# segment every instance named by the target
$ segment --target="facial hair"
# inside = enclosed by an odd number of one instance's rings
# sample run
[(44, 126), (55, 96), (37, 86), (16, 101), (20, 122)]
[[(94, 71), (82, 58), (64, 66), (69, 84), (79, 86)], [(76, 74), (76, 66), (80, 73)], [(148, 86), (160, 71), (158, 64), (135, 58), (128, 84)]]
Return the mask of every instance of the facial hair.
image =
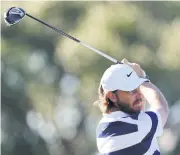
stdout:
[[(133, 114), (138, 112), (140, 111), (137, 111), (132, 108), (131, 108), (130, 104), (120, 101), (120, 100), (117, 96), (117, 101), (116, 106), (117, 106), (119, 110), (129, 114)], [(133, 104), (139, 102), (143, 101), (142, 100), (142, 98), (138, 98), (140, 99), (136, 99), (133, 103)]]

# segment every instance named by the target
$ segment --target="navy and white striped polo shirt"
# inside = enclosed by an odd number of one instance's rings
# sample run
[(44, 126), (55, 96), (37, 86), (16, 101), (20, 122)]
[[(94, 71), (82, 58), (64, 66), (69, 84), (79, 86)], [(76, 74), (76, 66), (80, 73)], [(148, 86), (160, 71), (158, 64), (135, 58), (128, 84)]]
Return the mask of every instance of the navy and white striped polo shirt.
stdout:
[(102, 119), (101, 119), (96, 131), (97, 142), (97, 146), (100, 153), (106, 155), (160, 155), (159, 147), (157, 141), (157, 137), (161, 136), (163, 131), (162, 123), (160, 114), (157, 112), (149, 111), (143, 112), (139, 112), (135, 114), (131, 115), (129, 115), (125, 113), (120, 111), (115, 111), (117, 112), (113, 112), (110, 114), (105, 114)]

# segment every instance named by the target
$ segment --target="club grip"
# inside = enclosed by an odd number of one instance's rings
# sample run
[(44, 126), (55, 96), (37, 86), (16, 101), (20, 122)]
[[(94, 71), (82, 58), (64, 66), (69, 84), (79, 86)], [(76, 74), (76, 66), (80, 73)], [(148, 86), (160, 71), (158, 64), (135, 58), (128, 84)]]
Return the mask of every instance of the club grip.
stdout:
[(118, 61), (117, 60), (116, 64), (124, 64), (122, 62)]

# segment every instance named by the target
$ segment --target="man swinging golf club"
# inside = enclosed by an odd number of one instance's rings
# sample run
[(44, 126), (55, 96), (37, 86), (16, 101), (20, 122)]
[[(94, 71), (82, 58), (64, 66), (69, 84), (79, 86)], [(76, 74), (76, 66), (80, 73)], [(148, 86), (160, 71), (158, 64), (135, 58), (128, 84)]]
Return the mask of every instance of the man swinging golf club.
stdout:
[[(99, 98), (94, 104), (98, 105), (103, 114), (103, 116), (99, 123), (97, 127), (97, 145), (98, 149), (101, 154), (112, 155), (160, 155), (159, 146), (158, 148), (157, 138), (162, 135), (163, 128), (167, 120), (168, 114), (168, 106), (167, 102), (165, 98), (158, 88), (153, 84), (146, 78), (145, 73), (138, 64), (128, 62), (126, 59), (123, 59), (123, 64), (116, 64), (109, 67), (104, 73), (101, 80), (99, 88)], [(146, 101), (150, 104), (151, 108), (150, 110), (144, 112), (144, 105)]]
[[(15, 7), (12, 7), (5, 12), (4, 20), (9, 27), (18, 23), (26, 16), (30, 17), (30, 18), (35, 20), (49, 28), (74, 41), (78, 43), (104, 57), (116, 63), (116, 65), (113, 65), (107, 69), (102, 77), (100, 84), (99, 91), (99, 99), (96, 103), (100, 108), (104, 116), (101, 120), (97, 128), (97, 145), (99, 150), (101, 154), (116, 155), (158, 155), (160, 154), (157, 142), (157, 138), (161, 135), (168, 116), (168, 108), (167, 101), (159, 90), (159, 89), (146, 79), (144, 72), (139, 65), (134, 63), (129, 63), (125, 58), (122, 62), (119, 62), (115, 59), (72, 36), (38, 19), (27, 13), (21, 8)], [(152, 109), (143, 113), (143, 108), (145, 103), (145, 99), (151, 105)]]

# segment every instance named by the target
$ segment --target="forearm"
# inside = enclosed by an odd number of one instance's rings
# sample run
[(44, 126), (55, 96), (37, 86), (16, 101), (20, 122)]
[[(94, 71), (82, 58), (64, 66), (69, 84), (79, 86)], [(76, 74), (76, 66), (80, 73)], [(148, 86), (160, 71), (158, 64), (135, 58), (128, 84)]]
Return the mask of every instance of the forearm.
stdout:
[(149, 82), (148, 83), (144, 83), (141, 87), (141, 91), (145, 98), (152, 107), (160, 113), (162, 120), (163, 126), (164, 126), (167, 120), (168, 116), (168, 105), (167, 101), (164, 96), (158, 88), (153, 84)]

